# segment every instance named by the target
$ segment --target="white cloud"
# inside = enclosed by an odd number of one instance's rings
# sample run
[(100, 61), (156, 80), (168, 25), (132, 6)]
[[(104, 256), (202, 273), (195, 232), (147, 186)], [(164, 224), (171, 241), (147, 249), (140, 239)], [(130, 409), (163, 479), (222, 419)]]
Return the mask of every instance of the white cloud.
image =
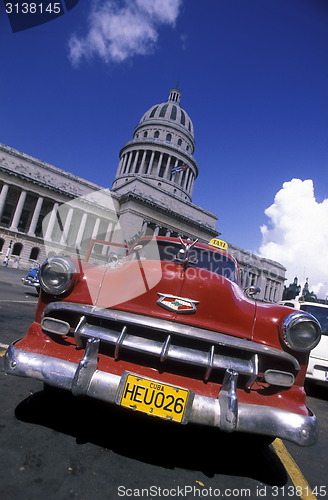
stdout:
[(92, 3), (89, 19), (88, 33), (84, 36), (73, 35), (69, 41), (69, 57), (73, 65), (78, 65), (84, 57), (88, 59), (97, 56), (107, 63), (118, 63), (136, 55), (143, 55), (151, 53), (154, 49), (158, 40), (158, 28), (162, 25), (174, 26), (179, 13), (182, 0), (125, 0), (118, 6), (118, 1), (108, 0), (97, 0)]
[(262, 245), (260, 249), (260, 254), (265, 257), (279, 262), (287, 268), (287, 286), (297, 276), (301, 285), (309, 278), (309, 288), (317, 294), (319, 298), (324, 298), (328, 293), (328, 198), (320, 203), (315, 199), (313, 180), (308, 180), (293, 179), (284, 183), (282, 188), (276, 195), (273, 204), (265, 210), (266, 216), (270, 219), (270, 223), (261, 227), (262, 237)]

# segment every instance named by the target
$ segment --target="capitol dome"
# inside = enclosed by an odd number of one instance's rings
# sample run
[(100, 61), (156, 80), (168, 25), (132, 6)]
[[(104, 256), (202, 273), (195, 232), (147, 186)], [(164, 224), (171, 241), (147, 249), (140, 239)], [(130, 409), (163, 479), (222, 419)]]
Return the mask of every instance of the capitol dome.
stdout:
[(194, 131), (193, 124), (187, 112), (180, 107), (181, 94), (179, 89), (175, 88), (170, 91), (170, 92), (168, 101), (160, 104), (154, 105), (143, 115), (140, 121), (140, 125), (150, 122), (163, 122), (167, 121), (171, 126), (173, 125), (188, 135), (190, 135), (192, 140), (194, 137)]
[(143, 114), (133, 134), (133, 139), (124, 145), (120, 152), (120, 160), (116, 177), (113, 183), (113, 191), (117, 190), (124, 184), (135, 177), (142, 178), (165, 191), (169, 192), (179, 198), (190, 201), (194, 183), (198, 173), (198, 167), (193, 155), (195, 149), (194, 132), (193, 124), (187, 112), (180, 107), (181, 94), (179, 89), (173, 87), (166, 102), (154, 105)]

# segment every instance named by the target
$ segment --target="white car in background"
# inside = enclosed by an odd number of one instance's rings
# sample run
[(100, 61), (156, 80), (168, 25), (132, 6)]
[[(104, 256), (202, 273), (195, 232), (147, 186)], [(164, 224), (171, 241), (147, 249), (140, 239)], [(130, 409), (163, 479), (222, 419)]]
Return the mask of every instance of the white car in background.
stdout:
[(305, 311), (313, 315), (320, 323), (322, 330), (322, 335), (319, 343), (310, 353), (309, 363), (308, 365), (306, 378), (322, 382), (328, 382), (328, 304), (323, 304), (319, 303), (293, 300), (286, 300), (284, 301), (280, 301), (279, 304), (291, 307)]

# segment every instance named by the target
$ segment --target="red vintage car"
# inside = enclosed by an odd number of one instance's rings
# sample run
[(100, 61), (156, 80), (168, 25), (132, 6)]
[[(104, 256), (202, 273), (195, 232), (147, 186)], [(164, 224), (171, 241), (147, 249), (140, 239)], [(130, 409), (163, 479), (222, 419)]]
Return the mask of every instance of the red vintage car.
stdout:
[(64, 257), (53, 257), (44, 262), (40, 271), (41, 291), (34, 321), (24, 337), (8, 347), (5, 359), (5, 369), (8, 374), (35, 378), (50, 386), (65, 389), (77, 396), (84, 395), (126, 408), (132, 414), (138, 412), (183, 424), (194, 423), (214, 427), (227, 432), (234, 431), (271, 438), (279, 437), (306, 446), (316, 442), (316, 418), (306, 406), (306, 396), (303, 386), (310, 350), (319, 342), (321, 333), (318, 321), (310, 314), (278, 305), (258, 302), (252, 296), (257, 289), (244, 291), (240, 288), (238, 266), (234, 258), (214, 240), (208, 244), (168, 237), (143, 237), (128, 247), (93, 240), (85, 260), (74, 260)]

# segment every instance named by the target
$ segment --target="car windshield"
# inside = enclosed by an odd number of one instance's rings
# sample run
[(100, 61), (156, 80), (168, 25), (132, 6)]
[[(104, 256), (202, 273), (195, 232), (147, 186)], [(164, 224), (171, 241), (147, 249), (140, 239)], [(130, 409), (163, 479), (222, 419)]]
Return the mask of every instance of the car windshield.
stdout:
[[(205, 269), (212, 272), (229, 279), (234, 282), (238, 282), (238, 275), (235, 262), (228, 255), (212, 250), (195, 246), (191, 248), (189, 253), (188, 266)], [(140, 260), (147, 259), (159, 259), (163, 261), (179, 262), (179, 251), (183, 248), (178, 242), (162, 241), (158, 240), (156, 245), (157, 249), (156, 256), (154, 250), (154, 246), (146, 241), (145, 242), (141, 241), (137, 243), (128, 256), (128, 260), (132, 260), (138, 257)]]
[(126, 255), (127, 251), (127, 245), (116, 243), (111, 242), (93, 241), (89, 249), (86, 259), (89, 263), (96, 265), (115, 265), (123, 260)]
[(321, 307), (317, 305), (302, 304), (300, 308), (305, 311), (311, 314), (316, 318), (317, 318), (321, 326), (323, 334), (328, 335), (328, 307)]

